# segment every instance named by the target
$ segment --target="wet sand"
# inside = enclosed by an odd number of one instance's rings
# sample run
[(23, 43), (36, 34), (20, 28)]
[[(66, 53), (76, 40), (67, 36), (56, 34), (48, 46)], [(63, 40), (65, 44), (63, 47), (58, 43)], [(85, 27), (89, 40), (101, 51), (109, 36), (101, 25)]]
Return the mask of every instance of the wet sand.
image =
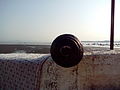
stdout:
[[(50, 45), (29, 45), (15, 44), (0, 44), (0, 55), (2, 53), (6, 54), (4, 53), (35, 53), (46, 54), (50, 53)], [(96, 47), (84, 46), (84, 53), (86, 53), (99, 52), (110, 51), (109, 47)], [(116, 51), (120, 51), (120, 48), (115, 48)]]
[(8, 44), (0, 44), (0, 53), (41, 53), (45, 54), (49, 53), (50, 45), (20, 45), (16, 44), (12, 45)]

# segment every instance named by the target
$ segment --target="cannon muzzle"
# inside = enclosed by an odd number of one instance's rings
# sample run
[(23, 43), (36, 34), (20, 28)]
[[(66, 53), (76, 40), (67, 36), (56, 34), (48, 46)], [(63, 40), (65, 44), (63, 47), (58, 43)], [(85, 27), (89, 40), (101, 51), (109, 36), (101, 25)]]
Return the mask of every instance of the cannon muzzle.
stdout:
[(65, 67), (71, 67), (77, 65), (81, 60), (83, 56), (83, 47), (79, 40), (74, 35), (68, 34), (64, 34), (59, 36), (52, 42), (52, 43), (50, 51), (52, 59), (59, 65)]

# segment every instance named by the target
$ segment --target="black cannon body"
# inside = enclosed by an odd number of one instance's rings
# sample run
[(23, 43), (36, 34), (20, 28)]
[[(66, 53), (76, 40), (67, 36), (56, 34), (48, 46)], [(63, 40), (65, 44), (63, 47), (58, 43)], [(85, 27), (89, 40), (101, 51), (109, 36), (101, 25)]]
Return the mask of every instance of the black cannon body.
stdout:
[(50, 53), (51, 51), (51, 56), (56, 63), (61, 66), (66, 67), (71, 67), (77, 65), (81, 60), (83, 56), (83, 47), (79, 40), (73, 35), (69, 34), (65, 34), (58, 36), (53, 42), (51, 46)]

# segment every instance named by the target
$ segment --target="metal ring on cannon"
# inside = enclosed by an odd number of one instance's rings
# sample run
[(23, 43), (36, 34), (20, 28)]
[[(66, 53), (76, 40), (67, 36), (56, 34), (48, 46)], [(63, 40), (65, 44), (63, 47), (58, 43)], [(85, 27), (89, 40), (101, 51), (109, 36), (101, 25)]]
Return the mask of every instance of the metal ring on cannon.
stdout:
[(77, 65), (81, 60), (83, 56), (83, 47), (79, 40), (74, 36), (70, 34), (64, 34), (59, 36), (53, 41), (53, 42), (51, 46), (50, 52), (51, 54), (52, 59), (59, 65), (63, 67), (71, 67)]

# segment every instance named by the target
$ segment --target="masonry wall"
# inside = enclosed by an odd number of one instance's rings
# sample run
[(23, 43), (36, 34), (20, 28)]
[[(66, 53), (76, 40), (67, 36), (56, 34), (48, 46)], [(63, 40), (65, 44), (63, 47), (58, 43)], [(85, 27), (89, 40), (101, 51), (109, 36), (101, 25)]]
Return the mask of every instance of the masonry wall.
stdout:
[(120, 90), (120, 53), (113, 52), (115, 53), (106, 53), (96, 54), (98, 53), (90, 54), (85, 54), (83, 58), (79, 64), (73, 67), (69, 68), (65, 68), (58, 65), (54, 62), (50, 56), (51, 55), (28, 54), (1, 54), (0, 57), (0, 90), (47, 90)]

